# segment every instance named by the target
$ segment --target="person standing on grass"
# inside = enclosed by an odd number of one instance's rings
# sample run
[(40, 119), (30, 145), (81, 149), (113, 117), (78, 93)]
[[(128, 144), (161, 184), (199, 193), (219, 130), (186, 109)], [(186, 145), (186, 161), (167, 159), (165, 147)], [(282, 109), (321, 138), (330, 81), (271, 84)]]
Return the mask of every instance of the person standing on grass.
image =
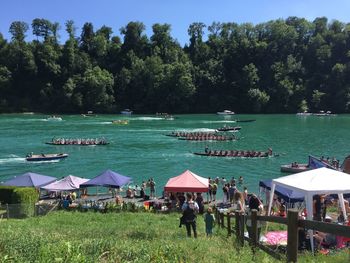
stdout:
[(197, 238), (196, 219), (196, 215), (199, 211), (199, 209), (198, 205), (194, 200), (193, 202), (193, 197), (191, 193), (187, 193), (186, 196), (187, 197), (187, 201), (183, 204), (182, 208), (183, 214), (183, 222), (185, 223), (188, 237), (191, 237), (191, 226), (194, 234), (194, 237)]
[(212, 209), (210, 206), (207, 210), (207, 212), (204, 216), (205, 225), (206, 229), (206, 234), (207, 236), (211, 236), (213, 232), (213, 230), (212, 232), (215, 222), (215, 218), (213, 214), (212, 213)]

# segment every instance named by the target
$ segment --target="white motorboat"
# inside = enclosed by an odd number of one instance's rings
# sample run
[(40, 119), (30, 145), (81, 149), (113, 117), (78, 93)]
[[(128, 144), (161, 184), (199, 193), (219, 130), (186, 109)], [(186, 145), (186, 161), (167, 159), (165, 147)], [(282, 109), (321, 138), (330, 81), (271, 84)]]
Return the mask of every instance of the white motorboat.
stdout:
[(128, 115), (130, 115), (134, 112), (129, 109), (125, 109), (121, 111), (121, 114)]
[(228, 110), (225, 110), (221, 112), (217, 112), (218, 115), (232, 115), (236, 114), (232, 111)]
[(62, 118), (57, 116), (51, 116), (46, 119), (49, 121), (62, 121)]

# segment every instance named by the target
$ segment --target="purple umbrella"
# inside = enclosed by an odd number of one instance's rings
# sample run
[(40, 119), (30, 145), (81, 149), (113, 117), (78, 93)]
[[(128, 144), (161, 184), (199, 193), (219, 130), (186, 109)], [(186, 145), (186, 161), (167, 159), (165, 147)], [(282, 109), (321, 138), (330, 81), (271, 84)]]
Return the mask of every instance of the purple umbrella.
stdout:
[(80, 187), (101, 186), (107, 187), (116, 188), (120, 187), (130, 182), (132, 179), (129, 177), (124, 176), (117, 173), (111, 170), (107, 170), (102, 173), (94, 178), (86, 182), (87, 183), (80, 184)]
[(1, 185), (9, 186), (30, 187), (38, 187), (43, 186), (52, 182), (56, 180), (57, 178), (49, 176), (33, 173), (30, 172), (14, 177), (13, 178), (6, 181)]

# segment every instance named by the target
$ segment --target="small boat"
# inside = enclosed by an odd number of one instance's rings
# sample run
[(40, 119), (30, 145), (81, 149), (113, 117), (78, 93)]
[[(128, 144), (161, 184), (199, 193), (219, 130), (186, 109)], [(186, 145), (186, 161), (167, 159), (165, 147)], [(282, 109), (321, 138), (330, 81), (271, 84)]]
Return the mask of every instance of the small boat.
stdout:
[(248, 158), (264, 158), (268, 157), (277, 156), (278, 155), (274, 155), (271, 148), (268, 149), (268, 151), (253, 151), (233, 150), (210, 150), (206, 147), (205, 152), (194, 152), (193, 154), (201, 156), (216, 157), (227, 157)]
[(32, 161), (30, 162), (41, 161), (47, 161), (58, 160), (63, 159), (68, 157), (68, 154), (64, 153), (54, 154), (31, 154), (33, 153), (26, 155), (26, 161)]
[(321, 110), (322, 111), (320, 111), (317, 113), (313, 113), (314, 116), (336, 116), (336, 114), (332, 114), (332, 112), (331, 111), (327, 111), (325, 112)]
[(236, 122), (254, 122), (257, 120), (253, 119), (248, 119), (244, 120), (236, 120)]
[(306, 111), (303, 112), (299, 112), (295, 114), (298, 116), (310, 116), (313, 114)]
[(174, 116), (167, 113), (158, 113), (157, 111), (156, 116), (161, 118), (165, 120), (174, 120), (175, 118)]
[(55, 115), (48, 117), (47, 120), (50, 121), (62, 121), (62, 118), (57, 116), (53, 116)]
[(232, 115), (236, 114), (232, 111), (228, 110), (225, 110), (221, 112), (217, 112), (218, 115)]
[(174, 116), (170, 115), (166, 115), (162, 117), (164, 120), (173, 120), (176, 118)]
[(130, 115), (134, 112), (129, 109), (125, 109), (120, 112), (120, 113), (124, 115)]
[(239, 126), (225, 126), (221, 127), (215, 130), (220, 131), (237, 131), (241, 130), (241, 127)]
[(113, 119), (112, 124), (121, 125), (125, 125), (129, 124), (129, 120), (114, 120)]
[(297, 173), (310, 170), (313, 169), (308, 165), (310, 164), (303, 164), (294, 163), (290, 164), (282, 165), (281, 166), (280, 168), (281, 172), (292, 173)]
[(335, 162), (334, 160), (332, 161), (325, 159), (322, 158), (324, 157), (319, 158), (309, 155), (309, 160), (307, 164), (304, 163), (300, 164), (296, 162), (291, 163), (289, 164), (281, 165), (280, 170), (282, 171), (280, 172), (293, 173), (297, 173), (305, 171), (323, 167), (326, 167), (330, 169), (338, 170), (339, 168), (339, 163)]
[(87, 111), (87, 113), (85, 114), (81, 114), (82, 117), (97, 117), (97, 115), (92, 112), (94, 111)]

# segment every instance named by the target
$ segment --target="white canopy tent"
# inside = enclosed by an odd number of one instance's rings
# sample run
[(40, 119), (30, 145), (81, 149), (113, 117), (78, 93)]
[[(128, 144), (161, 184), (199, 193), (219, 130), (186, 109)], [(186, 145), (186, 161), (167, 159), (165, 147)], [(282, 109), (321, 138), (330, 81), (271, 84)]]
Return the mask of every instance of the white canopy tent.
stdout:
[[(346, 219), (346, 212), (344, 202), (343, 193), (350, 193), (350, 174), (348, 174), (338, 171), (323, 167), (316, 169), (278, 178), (272, 180), (270, 197), (268, 210), (268, 214), (270, 214), (275, 188), (277, 184), (284, 187), (304, 194), (305, 198), (307, 213), (307, 219), (312, 221), (313, 213), (313, 196), (319, 194), (338, 194), (340, 204), (345, 217)], [(311, 244), (313, 250), (313, 238), (311, 238)]]

